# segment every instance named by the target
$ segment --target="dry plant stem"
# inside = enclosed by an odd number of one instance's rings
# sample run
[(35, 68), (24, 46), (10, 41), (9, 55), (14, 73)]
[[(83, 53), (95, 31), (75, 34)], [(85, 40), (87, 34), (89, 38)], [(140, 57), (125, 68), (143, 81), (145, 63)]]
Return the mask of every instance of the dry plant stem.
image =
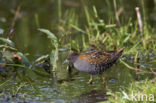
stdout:
[[(14, 16), (13, 21), (12, 20), (10, 31), (7, 38), (9, 40), (11, 40), (12, 35), (13, 37), (14, 27), (16, 23), (17, 18), (18, 18), (21, 6), (18, 6), (16, 10), (16, 12)], [(3, 51), (7, 50), (5, 49), (7, 48), (3, 48)], [(6, 43), (5, 45), (7, 46), (9, 44)]]
[(142, 22), (141, 15), (139, 7), (137, 7), (135, 8), (136, 12), (138, 21), (139, 28), (141, 35), (143, 32), (143, 26)]

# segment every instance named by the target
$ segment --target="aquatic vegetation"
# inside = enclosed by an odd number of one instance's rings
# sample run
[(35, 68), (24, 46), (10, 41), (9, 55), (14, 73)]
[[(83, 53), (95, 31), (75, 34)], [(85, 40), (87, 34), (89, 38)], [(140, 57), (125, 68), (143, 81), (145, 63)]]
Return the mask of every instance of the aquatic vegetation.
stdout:
[[(112, 0), (102, 0), (98, 1), (92, 0), (52, 0), (44, 1), (39, 0), (34, 3), (27, 1), (17, 1), (14, 3), (10, 2), (6, 3), (4, 1), (0, 1), (2, 15), (0, 15), (0, 91), (0, 102), (54, 102), (87, 102), (85, 101), (104, 102), (108, 101), (111, 102), (131, 103), (133, 98), (136, 103), (139, 101), (146, 103), (146, 99), (150, 101), (154, 100), (156, 95), (155, 91), (156, 83), (155, 85), (156, 77), (156, 48), (155, 23), (154, 25), (155, 17), (155, 10), (153, 0), (150, 1), (146, 0), (136, 1)], [(68, 67), (62, 64), (67, 57), (67, 55), (74, 51), (80, 53), (88, 50), (92, 50), (92, 46), (95, 49), (112, 51), (120, 48), (125, 47), (123, 55), (117, 63), (112, 68), (112, 69), (104, 74), (108, 79), (106, 82), (106, 89), (104, 88), (102, 83), (96, 76), (92, 86), (86, 84), (89, 77), (75, 70), (70, 71), (72, 67)], [(124, 95), (128, 97), (128, 99), (123, 99)], [(132, 98), (130, 95), (139, 95)], [(69, 71), (69, 72), (66, 71), (66, 67)]]

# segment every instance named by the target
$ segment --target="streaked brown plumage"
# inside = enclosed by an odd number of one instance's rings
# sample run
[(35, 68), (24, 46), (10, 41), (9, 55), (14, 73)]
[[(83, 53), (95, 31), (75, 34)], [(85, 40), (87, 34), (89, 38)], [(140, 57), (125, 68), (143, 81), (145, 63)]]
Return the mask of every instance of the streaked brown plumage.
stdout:
[(113, 65), (122, 54), (122, 53), (124, 49), (125, 48), (121, 48), (121, 49), (115, 51), (111, 51), (95, 50), (89, 51), (85, 53), (80, 54), (76, 53), (73, 53), (69, 55), (67, 59), (69, 60), (69, 62), (73, 63), (75, 68), (81, 72), (85, 72), (91, 74), (90, 84), (92, 81), (92, 75), (98, 74), (102, 74), (102, 73)]

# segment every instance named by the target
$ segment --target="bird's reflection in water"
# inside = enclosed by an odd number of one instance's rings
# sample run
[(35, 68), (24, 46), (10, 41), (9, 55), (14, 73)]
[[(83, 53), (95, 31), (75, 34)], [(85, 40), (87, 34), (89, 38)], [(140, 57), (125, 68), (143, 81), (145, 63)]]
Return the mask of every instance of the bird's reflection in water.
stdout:
[(107, 101), (108, 99), (108, 95), (107, 95), (105, 90), (93, 90), (95, 89), (91, 90), (90, 92), (82, 94), (83, 95), (80, 95), (78, 99), (73, 101), (72, 103), (94, 103), (102, 101)]
[[(106, 84), (104, 83), (102, 88), (100, 89), (96, 89), (95, 90), (94, 85), (88, 84), (91, 90), (92, 91), (85, 93), (87, 92), (80, 94), (82, 95), (77, 96), (75, 100), (72, 100), (72, 103), (94, 103), (102, 101), (107, 101), (108, 100), (108, 96), (110, 96), (106, 94)], [(78, 73), (80, 72), (75, 72), (73, 74), (70, 70), (72, 69), (69, 69), (67, 78), (59, 80), (57, 80), (58, 83), (62, 83), (66, 81), (66, 82), (70, 82), (75, 80), (73, 77), (80, 74)]]

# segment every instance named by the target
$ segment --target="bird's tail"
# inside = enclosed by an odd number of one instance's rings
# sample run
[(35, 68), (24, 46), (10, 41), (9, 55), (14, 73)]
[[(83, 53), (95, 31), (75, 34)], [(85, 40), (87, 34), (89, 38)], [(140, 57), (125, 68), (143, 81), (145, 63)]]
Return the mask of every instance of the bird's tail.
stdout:
[(124, 46), (123, 48), (122, 48), (118, 50), (117, 50), (115, 54), (116, 54), (115, 57), (117, 59), (121, 56), (123, 51), (125, 48)]
[(125, 48), (124, 46), (123, 48), (122, 48), (116, 51), (118, 52), (115, 53), (119, 54), (123, 54), (122, 53)]

